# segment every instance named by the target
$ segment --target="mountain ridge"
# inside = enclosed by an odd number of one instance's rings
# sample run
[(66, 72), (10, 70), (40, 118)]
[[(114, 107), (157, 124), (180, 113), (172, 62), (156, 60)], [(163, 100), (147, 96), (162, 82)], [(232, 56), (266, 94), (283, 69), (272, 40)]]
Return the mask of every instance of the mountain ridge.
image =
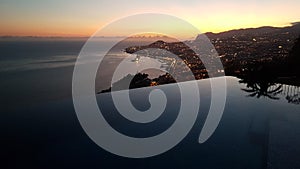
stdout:
[[(284, 34), (288, 32), (288, 33), (293, 34), (297, 37), (300, 33), (300, 23), (298, 22), (296, 23), (294, 23), (290, 26), (282, 27), (264, 26), (256, 28), (247, 28), (235, 29), (218, 33), (209, 32), (205, 33), (204, 33), (209, 39), (226, 38), (230, 38), (236, 36), (244, 36), (248, 35), (255, 36), (267, 35), (274, 34)], [(202, 34), (201, 34), (196, 37), (196, 40), (199, 39)]]

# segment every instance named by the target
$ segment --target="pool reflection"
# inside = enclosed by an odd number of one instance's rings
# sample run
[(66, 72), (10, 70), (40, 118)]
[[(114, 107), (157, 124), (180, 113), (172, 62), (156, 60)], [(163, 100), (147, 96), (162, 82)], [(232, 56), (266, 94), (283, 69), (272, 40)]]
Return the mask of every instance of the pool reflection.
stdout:
[(247, 93), (246, 97), (254, 97), (260, 99), (258, 98), (265, 97), (274, 100), (278, 100), (281, 98), (287, 99), (288, 103), (295, 104), (300, 104), (300, 87), (293, 82), (289, 81), (281, 81), (281, 83), (277, 83), (278, 79), (274, 78), (258, 76), (252, 77), (254, 76), (243, 76), (238, 82), (241, 84), (245, 84), (245, 87), (241, 88), (241, 90)]

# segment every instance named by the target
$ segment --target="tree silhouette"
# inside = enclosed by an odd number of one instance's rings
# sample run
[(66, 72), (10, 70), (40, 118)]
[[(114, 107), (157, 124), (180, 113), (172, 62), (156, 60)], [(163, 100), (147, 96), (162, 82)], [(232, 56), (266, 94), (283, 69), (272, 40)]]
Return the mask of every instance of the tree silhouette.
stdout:
[(288, 60), (289, 64), (294, 72), (294, 75), (295, 73), (298, 77), (300, 74), (300, 64), (299, 66), (300, 62), (300, 36), (299, 36), (296, 41), (290, 52), (289, 58)]
[(280, 98), (275, 96), (279, 95), (278, 94), (282, 92), (282, 85), (277, 86), (275, 89), (269, 90), (268, 89), (272, 86), (277, 85), (274, 83), (262, 80), (258, 81), (255, 81), (247, 79), (242, 79), (238, 82), (242, 83), (246, 83), (247, 85), (247, 89), (240, 89), (250, 94), (246, 96), (248, 97), (255, 97), (259, 98), (262, 96), (275, 100), (277, 100)]
[(299, 104), (300, 104), (300, 94), (296, 94), (292, 96), (286, 96), (286, 98), (288, 101), (288, 103)]

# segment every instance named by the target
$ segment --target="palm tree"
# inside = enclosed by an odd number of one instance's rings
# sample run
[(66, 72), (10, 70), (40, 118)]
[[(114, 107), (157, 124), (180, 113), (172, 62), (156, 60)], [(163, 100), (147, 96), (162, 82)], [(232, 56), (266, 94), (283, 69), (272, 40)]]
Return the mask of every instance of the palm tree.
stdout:
[(286, 96), (286, 98), (288, 101), (288, 103), (296, 104), (300, 104), (300, 94), (296, 94), (292, 96)]
[[(265, 81), (256, 81), (256, 82), (251, 80), (243, 79), (238, 82), (242, 83), (246, 83), (247, 85), (247, 89), (240, 89), (250, 94), (246, 96), (248, 97), (255, 97), (259, 98), (262, 96), (275, 100), (277, 100), (280, 98), (275, 96), (279, 95), (278, 94), (282, 92), (282, 85), (277, 86), (276, 85), (276, 84), (271, 82)], [(272, 86), (276, 86), (275, 88), (276, 89), (268, 90), (268, 89)]]

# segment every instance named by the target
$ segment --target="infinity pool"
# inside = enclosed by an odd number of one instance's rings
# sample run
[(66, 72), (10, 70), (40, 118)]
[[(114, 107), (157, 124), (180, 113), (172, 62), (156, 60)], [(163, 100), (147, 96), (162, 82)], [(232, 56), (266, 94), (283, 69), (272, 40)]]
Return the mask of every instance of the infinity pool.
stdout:
[[(277, 99), (271, 99), (266, 96), (258, 97), (254, 95), (250, 96), (248, 92), (241, 89), (247, 89), (247, 85), (239, 82), (239, 78), (231, 77), (226, 77), (227, 85), (227, 93), (225, 109), (220, 122), (212, 136), (205, 142), (201, 144), (198, 141), (199, 135), (205, 122), (211, 102), (210, 79), (197, 81), (199, 87), (200, 95), (200, 106), (197, 120), (188, 135), (177, 145), (172, 149), (160, 155), (148, 158), (134, 159), (117, 156), (106, 151), (96, 145), (86, 134), (80, 125), (73, 107), (72, 100), (68, 98), (43, 101), (33, 104), (13, 106), (12, 104), (6, 104), (1, 114), (1, 128), (2, 158), (7, 161), (14, 161), (8, 165), (15, 167), (27, 167), (50, 168), (64, 167), (77, 168), (211, 168), (219, 169), (224, 168), (245, 168), (249, 169), (268, 168), (300, 168), (300, 106), (286, 99), (288, 95), (297, 95), (299, 88), (295, 86), (283, 85), (281, 91), (275, 95)], [(110, 93), (101, 94), (97, 95), (98, 105), (105, 118), (115, 130), (126, 135), (139, 138), (150, 137), (161, 133), (170, 127), (176, 118), (180, 107), (180, 94), (177, 84), (171, 84), (158, 87), (135, 89), (130, 91), (132, 104), (139, 110), (147, 110), (150, 105), (148, 99), (149, 91), (158, 88), (165, 92), (168, 101), (165, 110), (161, 116), (153, 122), (144, 124), (131, 122), (120, 115), (114, 106)], [(288, 92), (293, 89), (294, 93)]]

